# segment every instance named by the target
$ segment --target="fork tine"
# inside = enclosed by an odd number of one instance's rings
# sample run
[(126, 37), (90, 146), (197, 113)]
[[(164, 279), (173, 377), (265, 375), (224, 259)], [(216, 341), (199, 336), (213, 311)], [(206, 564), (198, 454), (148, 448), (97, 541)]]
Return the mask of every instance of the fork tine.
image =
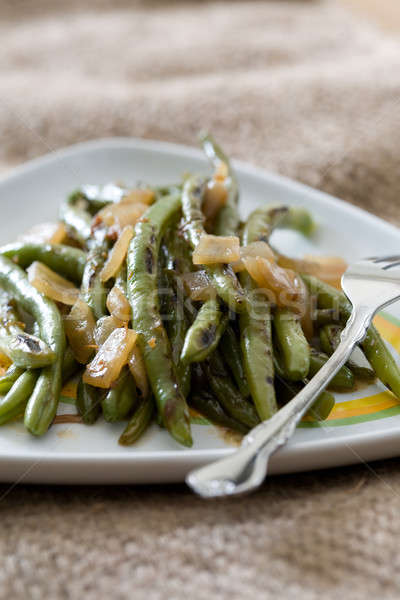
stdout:
[(400, 261), (400, 255), (391, 255), (393, 256), (376, 257), (372, 257), (365, 260), (370, 260), (375, 263), (377, 264), (383, 262), (388, 262), (392, 263)]
[(381, 268), (384, 270), (388, 270), (392, 268), (400, 265), (400, 260), (396, 260), (398, 261), (392, 262), (388, 264)]

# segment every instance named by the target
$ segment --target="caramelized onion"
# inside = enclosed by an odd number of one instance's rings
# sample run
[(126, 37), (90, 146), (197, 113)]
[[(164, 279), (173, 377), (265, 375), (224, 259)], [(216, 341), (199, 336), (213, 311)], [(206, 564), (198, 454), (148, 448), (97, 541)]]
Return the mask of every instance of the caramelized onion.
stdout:
[(109, 336), (116, 328), (121, 327), (121, 322), (113, 316), (104, 316), (99, 319), (96, 324), (94, 331), (94, 339), (97, 346), (101, 346), (106, 340)]
[(107, 297), (106, 305), (111, 315), (120, 321), (125, 322), (129, 321), (131, 317), (131, 308), (129, 303), (126, 297), (121, 289), (116, 286), (114, 286), (109, 293)]
[(79, 294), (79, 290), (72, 283), (49, 268), (41, 262), (34, 261), (27, 270), (29, 282), (37, 289), (49, 298), (67, 305), (73, 305), (77, 301)]
[(248, 256), (255, 257), (260, 257), (264, 258), (273, 262), (275, 261), (275, 257), (274, 253), (269, 245), (266, 242), (258, 241), (250, 244), (244, 247), (240, 247), (240, 259), (237, 261), (231, 264), (232, 267), (235, 272), (239, 272), (245, 270), (243, 259)]
[(134, 233), (132, 225), (127, 225), (122, 230), (116, 242), (110, 252), (107, 260), (100, 274), (100, 279), (104, 282), (113, 277), (117, 273), (126, 257), (129, 245)]
[(94, 347), (95, 341), (94, 336), (95, 322), (92, 311), (88, 304), (79, 298), (71, 309), (69, 314), (64, 321), (65, 332), (75, 358), (79, 363), (86, 364), (94, 352)]
[(155, 198), (155, 194), (153, 190), (137, 188), (131, 190), (122, 198), (121, 203), (140, 203), (150, 205), (154, 202)]
[(294, 270), (300, 273), (312, 275), (331, 285), (340, 289), (341, 287), (341, 278), (347, 267), (346, 261), (340, 257), (332, 256), (304, 255), (306, 256), (302, 259), (298, 259), (282, 255), (278, 255), (277, 261), (280, 266)]
[(96, 221), (100, 221), (113, 231), (122, 232), (123, 228), (128, 225), (134, 226), (143, 214), (148, 208), (147, 204), (136, 202), (138, 203), (122, 202), (108, 205), (98, 212), (96, 216)]
[(212, 221), (218, 213), (221, 208), (226, 204), (228, 195), (226, 186), (222, 182), (211, 179), (208, 183), (205, 191), (202, 206), (202, 211), (207, 221)]
[(118, 377), (122, 368), (127, 362), (135, 342), (137, 335), (132, 329), (122, 327), (114, 330), (107, 339), (100, 347), (93, 360), (88, 364), (83, 376), (83, 381), (88, 384), (102, 388), (109, 388)]
[(239, 238), (235, 236), (216, 236), (207, 234), (203, 234), (192, 256), (193, 264), (204, 264), (227, 263), (238, 261), (240, 257), (240, 253)]
[(215, 290), (208, 276), (205, 271), (202, 270), (198, 271), (186, 273), (182, 276), (183, 284), (186, 292), (193, 301), (205, 301), (216, 295)]

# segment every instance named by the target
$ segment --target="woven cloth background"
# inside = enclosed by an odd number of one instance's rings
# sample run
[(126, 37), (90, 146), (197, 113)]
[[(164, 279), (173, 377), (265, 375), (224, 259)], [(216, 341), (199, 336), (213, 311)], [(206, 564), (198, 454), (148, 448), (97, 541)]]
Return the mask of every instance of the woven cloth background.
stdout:
[[(10, 1), (0, 4), (0, 168), (4, 173), (15, 164), (73, 142), (101, 136), (132, 135), (194, 144), (199, 128), (210, 128), (230, 154), (301, 180), (353, 202), (396, 223), (400, 223), (400, 43), (388, 37), (355, 20), (332, 1), (213, 2), (82, 2)], [(93, 488), (1, 487), (0, 596), (15, 599), (173, 599), (246, 598), (331, 599), (399, 598), (400, 590), (400, 477), (397, 459), (387, 462), (322, 472), (272, 478), (252, 497), (214, 503), (202, 503), (182, 486)]]

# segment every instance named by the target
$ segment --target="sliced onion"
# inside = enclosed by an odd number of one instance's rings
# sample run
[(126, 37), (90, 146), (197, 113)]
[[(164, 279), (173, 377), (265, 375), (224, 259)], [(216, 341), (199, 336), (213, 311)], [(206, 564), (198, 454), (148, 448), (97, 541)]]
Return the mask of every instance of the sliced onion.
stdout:
[(238, 261), (240, 257), (240, 251), (239, 238), (235, 236), (218, 236), (206, 234), (203, 234), (192, 256), (193, 264), (204, 264), (227, 263)]
[(148, 208), (146, 204), (137, 202), (137, 203), (122, 202), (120, 203), (108, 205), (98, 212), (95, 219), (97, 223), (100, 221), (102, 222), (113, 231), (122, 232), (123, 228), (128, 225), (134, 226), (143, 214)]
[(7, 356), (2, 352), (0, 352), (0, 375), (4, 375), (12, 363), (12, 362), (8, 356)]
[(27, 270), (29, 282), (37, 289), (49, 298), (67, 305), (74, 305), (78, 298), (79, 294), (79, 290), (72, 283), (49, 268), (41, 262), (34, 261)]
[(258, 241), (250, 244), (244, 247), (240, 247), (240, 259), (237, 261), (231, 264), (232, 267), (235, 272), (240, 272), (246, 269), (242, 259), (248, 256), (255, 257), (262, 257), (273, 262), (275, 261), (275, 257), (274, 253), (269, 245), (266, 242)]
[(227, 163), (223, 161), (220, 161), (217, 166), (213, 175), (213, 178), (217, 181), (222, 181), (222, 182), (226, 180), (229, 174), (229, 169)]
[(347, 262), (343, 258), (335, 256), (327, 256), (305, 255), (305, 260), (315, 265), (315, 276), (327, 283), (341, 290), (341, 278), (348, 266)]
[(125, 322), (129, 321), (131, 317), (131, 308), (129, 303), (126, 297), (121, 289), (116, 286), (114, 286), (109, 293), (107, 297), (106, 305), (109, 311), (112, 316), (120, 321)]
[(211, 179), (208, 183), (206, 188), (202, 205), (202, 211), (207, 221), (212, 221), (216, 216), (222, 207), (226, 204), (228, 195), (226, 186), (220, 181), (216, 181), (215, 179)]
[(83, 381), (88, 384), (102, 388), (109, 388), (118, 377), (122, 368), (127, 362), (135, 342), (137, 335), (135, 331), (122, 327), (114, 330), (107, 339), (100, 347), (94, 359), (88, 364), (83, 376)]
[(97, 321), (94, 331), (94, 339), (97, 346), (101, 346), (106, 340), (113, 331), (121, 326), (121, 322), (117, 319), (111, 315), (102, 317)]
[(215, 290), (208, 276), (205, 271), (202, 270), (198, 271), (186, 273), (182, 276), (182, 281), (186, 292), (193, 301), (205, 301), (216, 295)]
[(292, 269), (300, 273), (302, 273), (316, 276), (323, 281), (340, 289), (341, 287), (340, 280), (348, 265), (345, 260), (340, 257), (332, 256), (304, 255), (306, 256), (302, 259), (298, 259), (282, 255), (278, 255), (277, 261), (280, 266)]
[(271, 301), (278, 306), (285, 307), (289, 307), (300, 313), (304, 310), (304, 299), (299, 277), (292, 271), (288, 269), (284, 269), (272, 262), (262, 257), (253, 257), (249, 256), (242, 259), (248, 272), (260, 288), (264, 290)]
[(63, 242), (67, 236), (67, 232), (63, 223), (43, 222), (45, 223), (37, 224), (18, 237), (18, 241), (29, 243), (50, 243), (55, 244)]
[(100, 277), (103, 282), (105, 282), (116, 274), (125, 259), (131, 239), (132, 239), (134, 231), (132, 225), (126, 225), (123, 229), (109, 254), (108, 258), (103, 268), (100, 273)]
[(94, 332), (95, 328), (95, 322), (92, 311), (88, 304), (79, 298), (72, 308), (68, 316), (66, 316), (64, 322), (65, 332), (75, 358), (79, 363), (86, 364), (90, 357), (94, 354), (95, 346)]
[(149, 392), (149, 385), (146, 371), (145, 366), (142, 355), (136, 342), (132, 349), (128, 362), (128, 366), (133, 377), (134, 377), (137, 387), (140, 391), (143, 397), (146, 398)]
[(155, 199), (155, 194), (153, 190), (147, 189), (142, 189), (139, 188), (130, 190), (122, 199), (121, 202), (124, 203), (142, 203), (147, 205), (151, 205)]

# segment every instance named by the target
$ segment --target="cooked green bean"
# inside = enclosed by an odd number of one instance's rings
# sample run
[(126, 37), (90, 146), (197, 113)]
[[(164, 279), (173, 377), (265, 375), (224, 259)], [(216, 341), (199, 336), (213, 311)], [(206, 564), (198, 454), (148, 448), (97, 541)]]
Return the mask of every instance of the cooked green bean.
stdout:
[[(330, 324), (332, 325), (326, 325), (320, 329), (319, 334), (321, 347), (329, 356), (333, 353), (340, 343), (340, 338), (343, 327), (341, 326)], [(346, 363), (348, 367), (357, 378), (366, 381), (372, 381), (376, 379), (376, 376), (374, 370), (367, 366), (363, 366), (359, 364), (351, 358)], [(359, 348), (358, 352), (362, 352)]]
[(50, 366), (43, 368), (25, 411), (25, 425), (30, 432), (36, 435), (41, 435), (47, 430), (56, 413), (60, 394), (62, 375), (62, 365), (65, 347), (65, 339), (62, 318), (54, 302), (45, 297), (29, 283), (25, 272), (8, 258), (0, 256), (0, 286), (11, 295), (24, 310), (31, 313), (38, 323), (40, 330), (41, 338), (56, 355), (56, 361)]
[(0, 424), (3, 424), (23, 414), (27, 403), (35, 387), (40, 373), (34, 370), (28, 370), (21, 374), (4, 397), (0, 398)]
[(187, 332), (180, 358), (183, 364), (189, 364), (193, 362), (200, 362), (204, 360), (215, 350), (226, 327), (228, 320), (228, 314), (223, 314), (218, 299), (210, 299), (202, 305), (194, 322)]
[(191, 406), (214, 424), (245, 434), (248, 432), (248, 428), (231, 417), (224, 411), (221, 405), (215, 397), (207, 390), (203, 389), (193, 394), (190, 401)]
[(237, 181), (228, 158), (212, 137), (208, 134), (202, 134), (201, 139), (205, 154), (213, 165), (216, 170), (222, 162), (228, 167), (228, 176), (225, 181), (225, 185), (227, 189), (227, 199), (226, 203), (219, 211), (215, 220), (213, 233), (216, 235), (228, 236), (237, 235), (239, 224), (239, 216), (237, 208), (239, 194)]
[(282, 366), (284, 370), (286, 378), (293, 381), (298, 381), (304, 379), (308, 374), (310, 367), (310, 349), (301, 327), (300, 321), (291, 310), (279, 308), (275, 310), (274, 319), (274, 323), (275, 337), (279, 352)]
[(220, 341), (220, 349), (223, 357), (226, 363), (229, 367), (239, 390), (243, 397), (247, 398), (250, 394), (249, 388), (244, 370), (241, 353), (240, 343), (237, 338), (234, 330), (232, 326), (228, 325)]
[(149, 379), (155, 398), (158, 410), (165, 426), (176, 440), (189, 447), (192, 443), (188, 406), (178, 384), (176, 372), (172, 359), (170, 343), (160, 317), (157, 287), (157, 269), (159, 249), (164, 230), (168, 224), (177, 214), (182, 206), (180, 193), (162, 198), (149, 208), (135, 227), (135, 234), (131, 242), (127, 258), (128, 277), (127, 290), (132, 309), (132, 327), (138, 334), (138, 344), (142, 353)]
[[(182, 206), (184, 217), (184, 228), (193, 249), (195, 249), (199, 242), (201, 237), (205, 233), (204, 226), (204, 217), (201, 207), (204, 187), (203, 182), (199, 177), (192, 177), (185, 182), (182, 197)], [(243, 312), (248, 307), (248, 300), (241, 287), (235, 274), (229, 265), (216, 265), (207, 265), (203, 268), (209, 276), (213, 283), (217, 293), (224, 302), (235, 312)]]
[(40, 261), (54, 271), (71, 280), (78, 284), (82, 283), (81, 282), (86, 259), (86, 254), (80, 249), (60, 244), (38, 243), (29, 243), (19, 242), (0, 247), (0, 254), (11, 259), (21, 267), (26, 269), (33, 261)]
[(320, 309), (316, 310), (315, 315), (315, 322), (317, 327), (321, 327), (325, 325), (331, 324), (339, 321), (339, 312), (334, 309), (328, 309)]
[(124, 445), (131, 445), (138, 440), (151, 423), (154, 415), (154, 403), (152, 397), (145, 398), (147, 399), (142, 399), (119, 439), (119, 444)]
[(103, 415), (106, 421), (111, 422), (116, 422), (126, 419), (134, 408), (137, 401), (136, 386), (128, 368), (126, 367), (121, 372), (119, 377), (112, 387), (107, 393), (101, 403)]
[[(326, 391), (322, 391), (319, 395), (311, 408), (304, 416), (314, 421), (323, 421), (328, 417), (335, 404), (335, 399), (333, 395)], [(308, 383), (308, 379), (306, 379), (302, 382), (294, 382), (285, 380), (280, 377), (276, 380), (277, 396), (280, 402), (281, 403), (285, 403), (290, 401), (293, 397), (299, 393), (304, 386)]]
[[(347, 366), (343, 366), (336, 374), (330, 382), (328, 388), (335, 391), (349, 391), (354, 388), (355, 382), (353, 373)], [(312, 378), (329, 359), (328, 355), (313, 348), (310, 349), (310, 368), (308, 374), (308, 378)]]
[(106, 314), (106, 289), (100, 277), (100, 273), (104, 265), (107, 254), (109, 248), (109, 244), (106, 238), (106, 231), (101, 228), (96, 233), (89, 246), (89, 250), (87, 254), (82, 280), (81, 289), (81, 295), (84, 301), (89, 305), (93, 312), (95, 319), (97, 320)]
[(87, 209), (88, 207), (88, 203), (84, 198), (81, 192), (77, 191), (72, 193), (61, 205), (60, 214), (60, 220), (64, 223), (71, 234), (82, 246), (86, 246), (91, 237), (91, 230), (92, 218)]
[(64, 384), (67, 381), (78, 371), (81, 366), (76, 360), (73, 353), (69, 345), (65, 350), (64, 357), (62, 368), (62, 380)]
[(4, 394), (8, 392), (17, 379), (24, 373), (24, 369), (13, 364), (7, 369), (5, 374), (0, 377), (0, 394)]
[(225, 411), (233, 418), (247, 427), (252, 428), (260, 422), (256, 411), (251, 403), (242, 396), (232, 383), (231, 379), (225, 368), (222, 360), (217, 350), (204, 364), (204, 368), (209, 386)]
[[(400, 370), (386, 345), (373, 325), (371, 325), (364, 339), (360, 344), (366, 357), (378, 377), (387, 388), (400, 398)], [(350, 316), (352, 308), (350, 303), (343, 293), (328, 285), (314, 277), (303, 275), (303, 279), (311, 291), (309, 292), (318, 294), (318, 306), (321, 308), (328, 308), (337, 307), (340, 311), (343, 320), (347, 321)]]
[(95, 387), (84, 383), (81, 376), (79, 379), (77, 390), (76, 405), (78, 411), (84, 423), (89, 425), (96, 422), (101, 412), (101, 401), (105, 391)]

